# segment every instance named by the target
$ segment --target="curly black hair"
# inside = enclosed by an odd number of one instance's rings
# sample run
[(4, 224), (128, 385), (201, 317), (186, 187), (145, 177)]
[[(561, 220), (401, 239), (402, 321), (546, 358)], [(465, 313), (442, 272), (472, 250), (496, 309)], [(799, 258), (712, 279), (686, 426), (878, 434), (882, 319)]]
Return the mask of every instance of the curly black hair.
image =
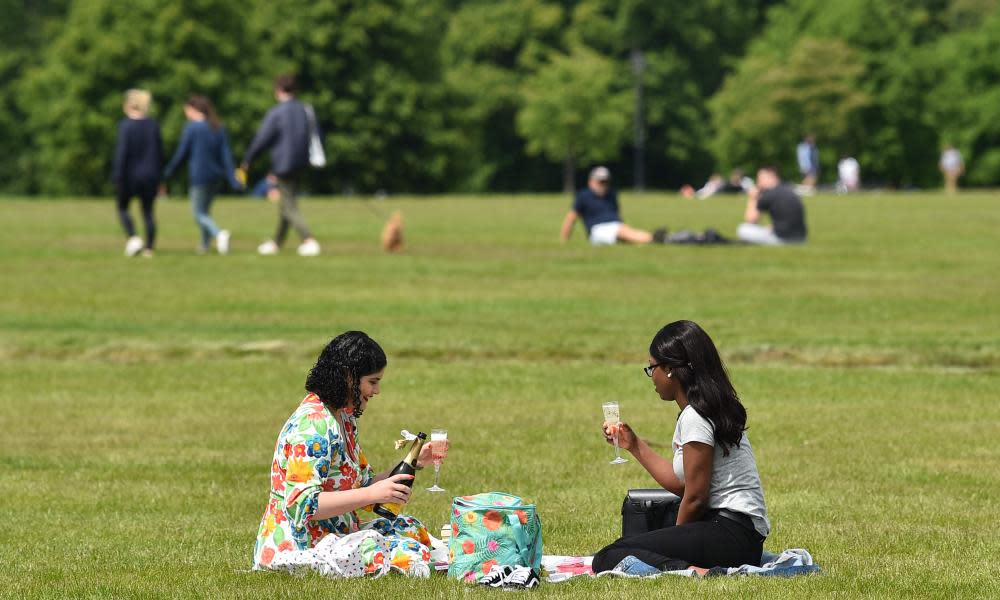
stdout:
[(365, 333), (358, 331), (347, 331), (333, 338), (323, 350), (307, 376), (305, 389), (317, 395), (330, 412), (347, 407), (349, 403), (353, 406), (355, 418), (362, 416), (360, 385), (361, 378), (384, 369), (387, 364), (387, 358), (381, 347)]
[(715, 429), (714, 438), (722, 447), (724, 456), (729, 456), (729, 448), (738, 446), (746, 428), (747, 414), (730, 380), (726, 369), (711, 338), (700, 326), (691, 321), (681, 320), (666, 325), (654, 336), (649, 349), (650, 356), (658, 363), (669, 365), (674, 378), (679, 381), (687, 396), (688, 403), (699, 415), (711, 421)]

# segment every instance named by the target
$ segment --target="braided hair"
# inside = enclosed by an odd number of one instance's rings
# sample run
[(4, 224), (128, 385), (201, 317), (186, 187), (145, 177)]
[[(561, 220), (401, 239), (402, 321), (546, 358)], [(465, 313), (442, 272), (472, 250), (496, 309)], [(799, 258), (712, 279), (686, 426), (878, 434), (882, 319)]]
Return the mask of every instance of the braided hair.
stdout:
[(305, 384), (305, 389), (315, 394), (331, 412), (351, 406), (356, 419), (362, 415), (360, 386), (362, 377), (379, 372), (387, 365), (386, 355), (380, 346), (365, 333), (358, 331), (348, 331), (333, 338), (323, 350), (308, 375)]
[(679, 382), (687, 397), (688, 404), (700, 415), (713, 423), (715, 441), (721, 445), (724, 457), (729, 455), (729, 448), (738, 446), (746, 428), (747, 414), (731, 382), (713, 341), (701, 327), (692, 321), (682, 320), (667, 324), (655, 335), (650, 345), (649, 354), (658, 363), (669, 365), (673, 378)]

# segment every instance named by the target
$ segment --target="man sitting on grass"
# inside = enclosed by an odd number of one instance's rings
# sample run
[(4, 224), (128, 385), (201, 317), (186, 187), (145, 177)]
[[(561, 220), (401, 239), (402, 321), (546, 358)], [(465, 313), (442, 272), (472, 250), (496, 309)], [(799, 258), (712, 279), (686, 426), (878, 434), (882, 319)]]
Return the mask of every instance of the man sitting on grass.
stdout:
[(577, 219), (582, 219), (592, 245), (612, 245), (620, 241), (629, 243), (646, 244), (655, 241), (663, 244), (666, 230), (658, 230), (655, 234), (626, 225), (621, 220), (616, 192), (610, 188), (610, 172), (606, 167), (598, 166), (590, 172), (587, 188), (579, 191), (572, 208), (565, 216), (560, 233), (561, 242), (567, 242)]
[[(738, 227), (737, 234), (740, 240), (751, 244), (768, 245), (780, 245), (792, 243), (805, 243), (807, 235), (802, 199), (790, 186), (783, 184), (776, 167), (762, 167), (757, 173), (757, 187), (750, 189), (744, 222)], [(772, 226), (758, 225), (762, 212), (769, 214)]]

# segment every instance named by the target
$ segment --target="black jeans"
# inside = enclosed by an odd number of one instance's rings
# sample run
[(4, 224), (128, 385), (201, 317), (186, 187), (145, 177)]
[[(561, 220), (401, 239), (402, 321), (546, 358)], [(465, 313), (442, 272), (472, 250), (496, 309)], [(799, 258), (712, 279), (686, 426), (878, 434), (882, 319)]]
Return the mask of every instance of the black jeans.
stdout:
[(146, 233), (145, 248), (153, 250), (156, 234), (156, 227), (154, 213), (154, 207), (157, 190), (157, 182), (150, 183), (125, 183), (118, 186), (116, 197), (118, 215), (122, 226), (128, 237), (135, 236), (135, 228), (129, 212), (129, 206), (131, 199), (135, 196), (139, 196)]
[(598, 552), (593, 558), (593, 572), (598, 573), (613, 569), (625, 557), (631, 555), (646, 563), (662, 570), (685, 569), (692, 565), (707, 568), (718, 566), (729, 567), (745, 564), (759, 565), (763, 548), (764, 537), (757, 532), (733, 520), (718, 515), (717, 511), (709, 511), (702, 520), (652, 531), (643, 534), (621, 538)]

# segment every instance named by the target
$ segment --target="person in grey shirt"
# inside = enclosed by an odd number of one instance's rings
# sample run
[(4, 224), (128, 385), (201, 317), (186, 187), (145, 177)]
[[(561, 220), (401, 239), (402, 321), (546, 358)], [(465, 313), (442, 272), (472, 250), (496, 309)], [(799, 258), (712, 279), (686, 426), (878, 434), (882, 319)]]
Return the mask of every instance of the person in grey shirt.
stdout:
[(690, 321), (676, 321), (665, 326), (654, 336), (649, 349), (649, 365), (644, 370), (662, 400), (676, 403), (680, 409), (674, 434), (672, 461), (658, 454), (625, 423), (604, 423), (604, 436), (610, 443), (616, 435), (620, 448), (627, 450), (662, 487), (681, 498), (675, 526), (621, 538), (596, 553), (593, 560), (593, 571), (598, 573), (617, 569), (631, 575), (648, 575), (667, 570), (760, 565), (764, 539), (771, 532), (762, 487), (753, 451), (745, 433), (747, 414), (730, 381), (714, 343), (701, 327)]
[(302, 239), (297, 253), (302, 256), (317, 256), (320, 252), (320, 246), (310, 231), (298, 207), (298, 198), (300, 174), (309, 164), (309, 150), (310, 128), (305, 106), (295, 98), (295, 78), (291, 75), (281, 75), (275, 79), (274, 92), (278, 104), (267, 112), (241, 163), (241, 168), (246, 172), (254, 158), (265, 150), (271, 149), (271, 172), (277, 179), (277, 188), (279, 192), (279, 220), (274, 239), (266, 241), (257, 248), (261, 255), (276, 255), (285, 240), (289, 227), (293, 227)]

